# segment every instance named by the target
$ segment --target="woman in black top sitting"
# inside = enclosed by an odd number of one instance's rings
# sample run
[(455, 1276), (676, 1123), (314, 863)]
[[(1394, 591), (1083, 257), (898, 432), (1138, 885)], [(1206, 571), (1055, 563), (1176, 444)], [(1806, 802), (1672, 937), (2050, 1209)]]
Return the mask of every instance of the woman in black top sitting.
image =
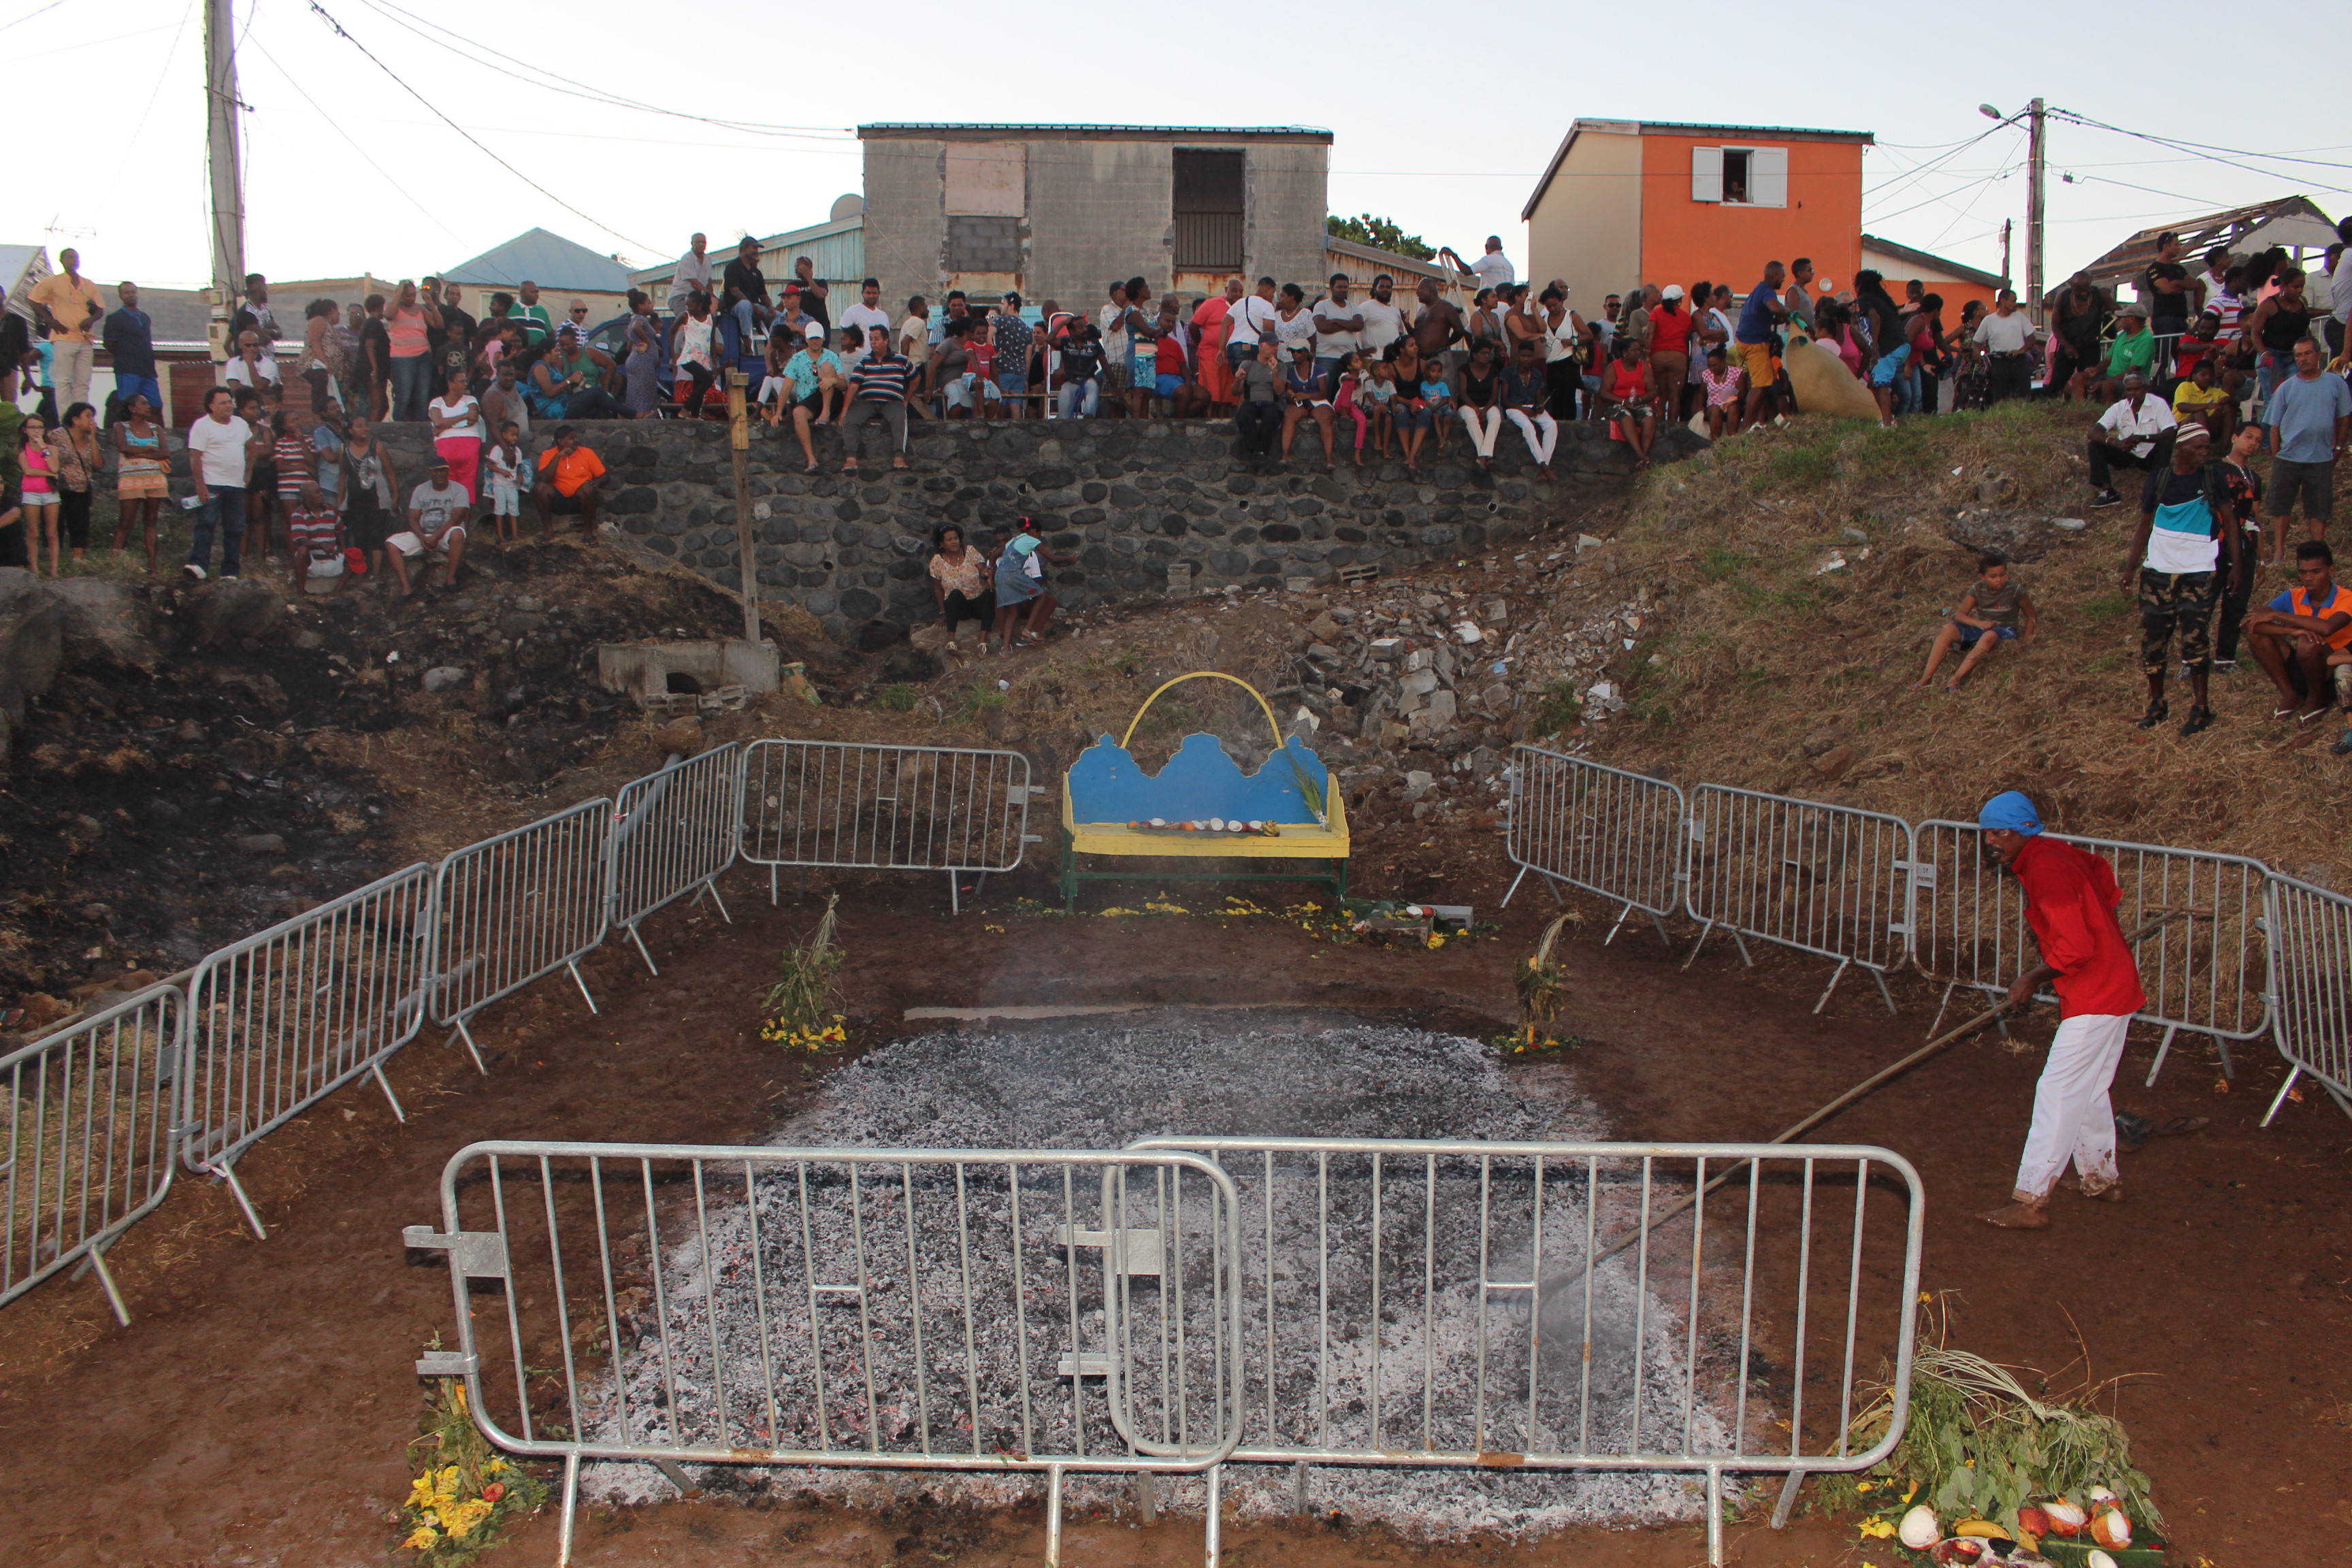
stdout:
[(1287, 464), (1297, 426), (1310, 416), (1318, 426), (1328, 466), (1332, 466), (1335, 453), (1333, 393), (1327, 378), (1316, 373), (1311, 345), (1297, 347), (1283, 381), (1282, 395), (1286, 408), (1281, 437), (1281, 459)]
[(1497, 437), (1504, 425), (1504, 414), (1499, 402), (1494, 344), (1482, 339), (1472, 347), (1469, 359), (1462, 370), (1458, 405), (1461, 417), (1469, 429), (1481, 468), (1490, 468)]

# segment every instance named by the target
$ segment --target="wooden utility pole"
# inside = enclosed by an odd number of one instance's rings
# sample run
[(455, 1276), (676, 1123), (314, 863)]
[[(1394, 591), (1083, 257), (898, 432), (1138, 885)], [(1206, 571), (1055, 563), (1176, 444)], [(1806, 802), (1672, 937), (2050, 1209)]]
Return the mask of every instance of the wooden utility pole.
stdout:
[(215, 363), (224, 363), (232, 352), (226, 342), (226, 326), (246, 274), (244, 212), (239, 129), (236, 117), (241, 110), (236, 68), (233, 0), (205, 0), (205, 87), (207, 119), (208, 202), (211, 223), (212, 294), (212, 347)]
[(739, 370), (728, 372), (727, 388), (732, 466), (745, 641), (756, 644), (761, 641), (757, 578), (755, 571), (751, 505), (749, 488), (748, 456), (750, 442), (750, 421), (747, 401), (748, 374)]
[(2038, 310), (2042, 302), (2044, 289), (2044, 213), (2046, 100), (2037, 96), (2029, 104), (2029, 176), (2025, 268), (2027, 304)]
[(2013, 220), (2005, 218), (2001, 229), (2002, 258), (2000, 275), (2002, 288), (2013, 288), (2011, 263), (2011, 241)]

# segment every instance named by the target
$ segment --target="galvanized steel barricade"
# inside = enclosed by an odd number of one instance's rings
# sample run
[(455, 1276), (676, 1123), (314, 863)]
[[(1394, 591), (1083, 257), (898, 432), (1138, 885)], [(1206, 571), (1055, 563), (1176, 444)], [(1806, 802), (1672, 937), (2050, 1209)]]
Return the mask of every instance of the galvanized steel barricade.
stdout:
[(1891, 1014), (1896, 1010), (1884, 981), (1907, 956), (1911, 829), (1904, 820), (1888, 815), (1705, 783), (1690, 795), (1686, 910), (1703, 928), (1683, 967), (1686, 968), (1717, 926), (1731, 933), (1743, 959), (1752, 964), (1743, 937), (1759, 939), (1836, 961), (1838, 966), (1813, 1010), (1819, 1013), (1849, 965), (1870, 972)]
[[(2137, 943), (2136, 955), (2147, 1003), (2137, 1017), (2166, 1030), (2146, 1082), (2155, 1084), (2175, 1037), (2183, 1030), (2214, 1038), (2226, 1074), (2235, 1077), (2228, 1043), (2259, 1038), (2271, 1024), (2266, 983), (2265, 888), (2273, 876), (2263, 863), (2244, 857), (2050, 833), (2042, 837), (2098, 853), (2114, 867), (2122, 895), (2117, 919), (2127, 932), (2168, 916), (2161, 927)], [(1914, 963), (1926, 977), (1946, 983), (1945, 1004), (1958, 987), (2000, 994), (2028, 966), (2032, 940), (2019, 884), (1981, 850), (1981, 833), (1974, 823), (1935, 818), (1915, 829)]]
[(464, 1377), (470, 1409), (486, 1436), (510, 1453), (565, 1460), (562, 1548), (567, 1561), (582, 1461), (646, 1460), (685, 1489), (684, 1463), (1045, 1473), (1049, 1491), (1049, 1561), (1057, 1546), (1064, 1472), (1202, 1472), (1224, 1458), (1240, 1436), (1239, 1244), (1233, 1183), (1208, 1160), (1182, 1152), (826, 1149), (491, 1142), (460, 1150), (444, 1168), (441, 1228), (410, 1226), (406, 1245), (449, 1252), (457, 1348), (424, 1356), (420, 1375)]
[(1684, 901), (1686, 804), (1682, 791), (1673, 784), (1524, 744), (1514, 748), (1507, 853), (1520, 870), (1502, 901), (1506, 907), (1526, 875), (1534, 870), (1549, 888), (1563, 882), (1621, 904), (1604, 946), (1636, 909), (1649, 915), (1664, 941), (1664, 920), (1675, 914)]
[(433, 1022), (457, 1031), (479, 1068), (483, 1064), (468, 1024), (476, 1013), (561, 967), (570, 972), (593, 1014), (598, 1009), (578, 969), (578, 960), (600, 945), (607, 933), (606, 879), (614, 804), (601, 796), (452, 853), (437, 868), (435, 887)]
[(5, 1179), (1, 1179), (0, 1305), (13, 1300), (54, 1274), (77, 1264), (96, 1273), (117, 1320), (127, 1327), (130, 1317), (103, 1255), (130, 1226), (162, 1203), (173, 1178), (174, 1077), (185, 998), (175, 985), (149, 987), (65, 1029), (0, 1058), (0, 1081), (8, 1095)]
[(659, 973), (638, 929), (644, 918), (683, 896), (706, 893), (731, 925), (715, 880), (733, 862), (739, 814), (737, 747), (730, 742), (625, 785), (615, 796), (608, 859), (607, 926), (625, 929), (651, 971)]
[(2298, 1077), (2306, 1073), (2318, 1079), (2348, 1116), (2352, 1111), (2352, 899), (2274, 873), (2266, 887), (2266, 923), (2269, 934), (2272, 1017), (2279, 1048), (2293, 1068), (2263, 1119), (2267, 1126)]
[[(1805, 1473), (1864, 1470), (1892, 1451), (1906, 1425), (1925, 1209), (1919, 1176), (1898, 1154), (1864, 1146), (1165, 1137), (1132, 1147), (1213, 1155), (1241, 1193), (1243, 1250), (1244, 1426), (1234, 1462), (1705, 1473), (1711, 1562), (1721, 1563), (1721, 1482), (1726, 1473), (1786, 1474), (1780, 1523)], [(1892, 1363), (1893, 1421), (1883, 1440), (1864, 1453), (1849, 1448), (1858, 1376)], [(1903, 1210), (1896, 1224), (1871, 1224), (1873, 1191)]]
[(187, 1169), (225, 1178), (257, 1236), (268, 1233), (234, 1172), (235, 1162), (259, 1139), (361, 1075), (373, 1074), (399, 1120), (405, 1117), (381, 1064), (418, 1033), (430, 1003), (434, 868), (421, 862), (209, 955), (198, 964), (188, 985), (182, 1080), (180, 1158)]
[(739, 850), (743, 860), (770, 867), (772, 903), (777, 895), (777, 871), (783, 867), (936, 871), (947, 873), (952, 910), (960, 912), (961, 877), (1013, 871), (1021, 864), (1027, 845), (1040, 840), (1027, 833), (1028, 808), (1034, 794), (1030, 760), (1019, 752), (770, 739), (752, 742), (743, 750), (740, 774), (743, 816)]

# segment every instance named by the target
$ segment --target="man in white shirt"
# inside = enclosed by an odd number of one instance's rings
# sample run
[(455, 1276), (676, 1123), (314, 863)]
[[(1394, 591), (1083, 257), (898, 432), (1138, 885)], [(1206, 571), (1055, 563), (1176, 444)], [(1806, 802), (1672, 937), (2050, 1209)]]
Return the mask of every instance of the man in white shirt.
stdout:
[(1131, 365), (1133, 327), (1137, 324), (1137, 312), (1130, 298), (1127, 280), (1115, 280), (1108, 286), (1108, 301), (1098, 309), (1097, 316), (1106, 363), (1103, 403), (1124, 409)]
[(877, 279), (868, 278), (862, 282), (860, 301), (849, 307), (842, 313), (840, 327), (858, 329), (860, 342), (864, 342), (866, 329), (878, 326), (887, 331), (892, 325), (887, 311), (879, 306), (881, 287)]
[(1273, 277), (1261, 277), (1256, 291), (1234, 302), (1226, 316), (1227, 334), (1225, 351), (1229, 363), (1236, 368), (1257, 357), (1259, 342), (1275, 339), (1280, 320), (1275, 303), (1278, 285)]
[(1407, 324), (1405, 314), (1393, 301), (1394, 282), (1391, 276), (1382, 273), (1374, 279), (1370, 298), (1360, 305), (1363, 326), (1359, 335), (1360, 345), (1369, 358), (1383, 357), (1387, 349), (1404, 335)]
[[(2352, 331), (2352, 251), (2344, 241), (2329, 247), (2326, 253), (2329, 313), (2324, 324), (2326, 346), (2335, 363), (2340, 367), (2346, 359), (2348, 331)], [(2352, 218), (2339, 226), (2339, 233), (2352, 224)]]
[(1448, 247), (1440, 249), (1439, 259), (1452, 258), (1454, 263), (1475, 277), (1477, 289), (1497, 288), (1516, 281), (1515, 266), (1503, 252), (1502, 240), (1496, 236), (1488, 236), (1485, 242), (1484, 254), (1475, 261), (1465, 261), (1458, 253)]
[(273, 350), (264, 349), (258, 331), (248, 327), (238, 336), (237, 354), (227, 362), (222, 374), (223, 384), (260, 386), (278, 383), (281, 376)]
[(1318, 376), (1328, 377), (1347, 355), (1360, 349), (1366, 319), (1361, 306), (1349, 303), (1350, 280), (1345, 273), (1334, 273), (1328, 280), (1328, 297), (1316, 304), (1310, 312), (1315, 321), (1314, 369)]
[(699, 292), (714, 299), (712, 265), (707, 252), (707, 235), (696, 232), (691, 237), (689, 249), (678, 261), (668, 293), (667, 309), (673, 315), (683, 310), (690, 294)]
[(2040, 334), (2029, 317), (2020, 310), (2014, 291), (2002, 289), (1996, 296), (1995, 310), (1980, 319), (1973, 339), (1988, 354), (1987, 405), (2029, 394), (2031, 383), (2030, 345)]
[(261, 444), (249, 423), (234, 416), (233, 394), (216, 386), (206, 395), (205, 415), (191, 425), (186, 438), (190, 469), (200, 505), (192, 530), (192, 550), (184, 569), (192, 579), (202, 582), (207, 576), (215, 527), (222, 537), (222, 576), (239, 576), (242, 538), (246, 523), (245, 495), (253, 458)]
[(386, 536), (387, 558), (404, 598), (415, 595), (431, 569), (429, 560), (414, 585), (408, 576), (408, 563), (430, 552), (443, 556), (448, 564), (445, 586), (456, 587), (467, 538), (464, 523), (473, 506), (467, 488), (452, 481), (448, 461), (436, 455), (427, 466), (427, 481), (413, 489), (406, 506), (407, 530)]
[(2123, 498), (2111, 483), (2111, 469), (2117, 467), (2154, 472), (2170, 463), (2178, 422), (2166, 400), (2149, 395), (2143, 374), (2133, 370), (2123, 378), (2124, 395), (2100, 416), (2086, 445), (2091, 481), (2097, 490), (2091, 504), (2096, 509), (2119, 504)]

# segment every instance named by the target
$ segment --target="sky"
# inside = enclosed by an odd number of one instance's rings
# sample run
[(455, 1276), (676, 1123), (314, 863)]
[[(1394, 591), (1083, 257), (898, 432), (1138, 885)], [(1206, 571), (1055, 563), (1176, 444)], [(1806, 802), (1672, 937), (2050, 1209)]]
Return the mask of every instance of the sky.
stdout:
[[(1426, 5), (1357, 0), (1344, 26), (1279, 25), (1252, 46), (1224, 12), (1181, 22), (1060, 1), (973, 7), (870, 1), (851, 11), (706, 0), (686, 11), (715, 41), (700, 54), (656, 11), (606, 0), (526, 5), (509, 0), (236, 0), (250, 266), (280, 278), (419, 275), (446, 268), (537, 225), (640, 267), (675, 257), (690, 233), (768, 235), (824, 221), (835, 197), (861, 188), (858, 121), (1315, 125), (1334, 131), (1328, 205), (1339, 214), (1373, 213), (1474, 257), (1489, 232), (1525, 263), (1521, 207), (1572, 119), (1582, 117), (1871, 131), (1864, 226), (1871, 233), (1990, 270), (2000, 270), (2001, 221), (2016, 217), (2021, 279), (2025, 132), (1981, 116), (1979, 102), (2013, 115), (2033, 93), (2105, 129), (2054, 121), (2050, 137), (2048, 276), (2059, 278), (2137, 230), (2173, 218), (2303, 193), (2335, 217), (2352, 210), (2352, 121), (2338, 92), (2262, 86), (2231, 114), (2179, 112), (2183, 42), (2210, 37), (2210, 5), (2144, 0), (2126, 26), (2103, 27), (2073, 81), (2053, 78), (2045, 6), (1991, 0), (1970, 8), (1969, 38), (1942, 35), (1925, 59), (1906, 65), (1884, 5), (1816, 5), (1769, 39), (1880, 40), (1882, 68), (1743, 59), (1759, 12), (1709, 0), (1675, 9), (1671, 28), (1629, 28), (1622, 12), (1552, 5), (1497, 14), (1482, 41)], [(14, 185), (0, 242), (75, 247), (98, 278), (197, 288), (207, 282), (202, 0), (0, 0), (0, 40), (18, 127), (75, 127), (76, 156), (40, 166), (89, 174)], [(2294, 47), (2315, 62), (2352, 55), (2352, 7), (2304, 7)], [(778, 53), (811, 19), (830, 40), (808, 55)], [(2151, 142), (2147, 134), (2216, 144), (2211, 152)], [(1042, 75), (1011, 62), (1066, 61)], [(1116, 46), (1055, 54), (1056, 43)], [(1640, 68), (1605, 63), (1624, 48)]]

